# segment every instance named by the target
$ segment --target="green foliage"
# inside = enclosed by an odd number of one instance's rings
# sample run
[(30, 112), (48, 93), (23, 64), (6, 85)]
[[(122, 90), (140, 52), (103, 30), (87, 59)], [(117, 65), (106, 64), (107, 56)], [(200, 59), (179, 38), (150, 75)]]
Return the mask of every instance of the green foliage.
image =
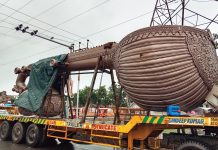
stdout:
[[(121, 87), (118, 85), (116, 85), (116, 93), (118, 97), (120, 103), (120, 107), (126, 107), (127, 106), (126, 101), (126, 95), (124, 91), (122, 90), (121, 92)], [(109, 98), (111, 103), (109, 104), (115, 105), (114, 97), (112, 87), (109, 87), (108, 92), (108, 98)]]
[[(99, 102), (99, 105), (104, 106), (106, 107), (110, 105), (114, 105), (115, 103), (114, 96), (113, 92), (112, 87), (109, 87), (108, 89), (104, 86), (102, 86), (98, 89), (94, 89), (91, 98), (91, 100), (90, 104), (96, 106)], [(79, 105), (81, 107), (85, 106), (86, 100), (90, 89), (89, 87), (85, 87), (85, 88), (80, 90)], [(117, 98), (122, 100), (120, 100), (120, 106), (125, 107), (123, 106), (127, 106), (126, 103), (126, 94), (122, 91), (121, 95), (121, 99), (120, 97), (120, 86), (117, 86), (116, 89), (116, 95), (119, 97)], [(76, 92), (74, 95), (73, 104), (73, 106), (76, 106), (77, 94)]]
[(95, 90), (97, 96), (96, 97), (97, 103), (95, 104), (99, 103), (100, 105), (104, 105), (105, 106), (110, 105), (111, 101), (108, 97), (108, 92), (105, 86), (101, 86), (99, 89)]
[[(86, 101), (90, 88), (86, 86), (84, 89), (80, 90), (79, 95), (79, 104), (80, 106), (84, 106), (86, 102)], [(91, 97), (91, 102), (95, 104), (97, 101), (97, 95), (95, 90), (94, 89)], [(76, 106), (77, 94), (76, 92), (74, 95), (73, 105)]]

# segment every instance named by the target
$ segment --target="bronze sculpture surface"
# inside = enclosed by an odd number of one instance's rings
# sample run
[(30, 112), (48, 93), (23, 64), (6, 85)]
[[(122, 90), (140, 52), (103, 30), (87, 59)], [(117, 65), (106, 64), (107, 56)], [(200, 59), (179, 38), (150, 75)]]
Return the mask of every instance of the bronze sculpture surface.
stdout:
[[(140, 29), (129, 34), (118, 43), (110, 43), (97, 47), (68, 54), (68, 55), (65, 61), (66, 66), (65, 71), (90, 70), (94, 69), (99, 57), (102, 56), (102, 61), (98, 69), (115, 69), (119, 82), (129, 97), (137, 104), (141, 107), (148, 110), (155, 110), (160, 111), (165, 110), (167, 105), (180, 105), (183, 111), (190, 110), (202, 104), (212, 87), (218, 80), (218, 62), (214, 44), (210, 33), (204, 30), (186, 26), (180, 26), (172, 25), (168, 26), (154, 26)], [(25, 80), (28, 75), (29, 67), (24, 68), (16, 72), (18, 76), (14, 91), (21, 93), (26, 90)]]
[(206, 96), (213, 85), (218, 79), (218, 70), (216, 53), (212, 38), (208, 32), (196, 28), (183, 26), (156, 26), (154, 27), (150, 27), (138, 30), (128, 35), (119, 43), (119, 47), (116, 54), (116, 72), (121, 85), (123, 86), (127, 94), (142, 108), (154, 110), (165, 110), (167, 105), (180, 105), (183, 110), (189, 110), (194, 108), (203, 103)]

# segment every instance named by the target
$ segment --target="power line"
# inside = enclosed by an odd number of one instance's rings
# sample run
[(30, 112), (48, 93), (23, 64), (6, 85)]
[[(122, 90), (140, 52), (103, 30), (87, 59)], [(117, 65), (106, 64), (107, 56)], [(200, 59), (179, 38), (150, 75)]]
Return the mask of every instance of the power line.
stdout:
[(16, 12), (28, 17), (38, 21), (39, 22), (40, 22), (47, 25), (60, 30), (64, 32), (68, 33), (81, 38), (83, 39), (83, 37), (80, 37), (82, 36), (76, 34), (63, 29), (57, 27), (53, 25), (39, 19), (33, 17), (29, 15), (15, 9), (4, 4), (0, 3), (0, 5), (1, 5), (8, 8), (9, 9), (16, 11)]
[(33, 54), (34, 55), (30, 55), (20, 58), (10, 61), (7, 62), (3, 64), (0, 64), (0, 66), (5, 66), (6, 65), (13, 64), (13, 63), (21, 61), (25, 59), (28, 59), (41, 54), (47, 52), (52, 51), (62, 46), (56, 46), (51, 48), (50, 48), (43, 51), (38, 52)]
[[(55, 26), (55, 28), (59, 26), (69, 22), (79, 17), (80, 16), (84, 15), (85, 14), (98, 7), (110, 1), (111, 0), (107, 0), (103, 1), (103, 2), (96, 5), (78, 14), (60, 23)], [(51, 28), (47, 29), (49, 30), (53, 28), (52, 26)]]
[[(14, 30), (14, 27), (18, 25), (7, 21), (3, 21), (8, 24), (12, 25), (14, 26), (10, 29)], [(58, 34), (54, 32), (48, 31), (51, 33), (55, 35), (62, 36), (60, 37), (68, 38), (68, 37)], [(31, 24), (30, 25), (40, 29), (42, 30), (46, 30), (44, 29), (39, 27)], [(22, 20), (16, 19), (18, 18), (10, 17), (11, 18), (18, 21), (22, 22)], [(72, 43), (72, 42), (64, 40), (62, 40), (58, 38), (56, 38), (56, 39), (67, 42), (68, 43)], [(5, 14), (0, 12), (0, 15), (4, 15), (9, 16)], [(27, 40), (23, 40), (22, 42), (24, 42), (28, 41), (29, 37)], [(72, 41), (75, 41), (75, 39), (72, 39)], [(47, 37), (49, 36), (47, 35), (46, 35)], [(11, 46), (8, 47), (11, 48)], [(8, 49), (7, 47), (6, 49)], [(20, 45), (20, 42), (19, 43)]]
[[(2, 49), (2, 50), (6, 50), (10, 48), (16, 47), (16, 46), (21, 44), (31, 39), (29, 38), (25, 39), (24, 39), (14, 44)], [(50, 36), (43, 34), (42, 34), (37, 35), (41, 37), (42, 36), (46, 36), (48, 40), (49, 39), (51, 38)], [(67, 42), (71, 44), (73, 43), (71, 42), (69, 42), (61, 39), (51, 37), (54, 39), (52, 39), (52, 40), (56, 39), (62, 41)], [(9, 24), (15, 26), (15, 24), (8, 22), (4, 22)], [(12, 30), (14, 30), (14, 26), (12, 29), (8, 27), (6, 27)], [(9, 35), (5, 34), (3, 35), (11, 37)]]
[[(67, 0), (62, 0), (56, 3), (50, 7), (39, 13), (38, 15), (34, 16), (34, 18), (38, 17), (50, 11), (60, 5), (66, 1)], [(56, 38), (54, 39), (58, 39), (57, 40), (72, 44), (73, 43), (59, 38), (54, 37)], [(31, 21), (32, 20), (33, 20), (31, 17), (30, 19), (24, 22), (25, 23), (27, 23)], [(49, 37), (49, 36), (42, 33), (41, 34), (41, 35)], [(64, 36), (64, 37), (69, 39), (69, 38)], [(60, 36), (59, 33), (58, 36)]]
[[(22, 9), (27, 6), (27, 5), (33, 1), (34, 0), (29, 0), (28, 2), (23, 5), (19, 8), (18, 8), (17, 12), (18, 11)], [(10, 17), (16, 13), (16, 11), (13, 11), (11, 14), (2, 20), (0, 20), (0, 23), (6, 20)]]
[[(51, 10), (61, 4), (67, 0), (62, 0), (60, 1), (47, 9), (43, 11), (34, 17), (40, 17), (38, 16), (42, 15), (47, 12)], [(13, 25), (13, 27), (11, 28), (9, 28), (9, 29), (12, 29), (7, 31), (6, 34), (10, 33), (9, 32), (14, 29), (14, 25), (15, 26), (17, 26), (17, 24), (13, 24), (9, 22), (4, 21), (7, 19), (5, 19), (1, 22), (4, 22), (8, 24)], [(8, 47), (6, 49), (13, 47), (29, 40), (29, 38), (24, 40), (23, 40), (19, 42), (18, 43)], [(5, 18), (9, 18), (9, 17), (13, 19), (18, 20), (18, 19), (11, 17), (13, 15), (9, 15), (9, 16), (5, 14), (2, 13), (2, 15), (6, 15), (7, 17)], [(68, 38), (70, 37), (67, 37), (51, 32), (54, 34), (62, 37), (70, 39)], [(54, 39), (58, 39), (58, 40), (66, 42), (71, 43), (71, 42), (57, 38)], [(32, 20), (32, 18), (31, 18), (27, 21), (25, 22), (28, 22)], [(30, 2), (30, 0), (27, 4), (22, 7), (23, 9), (24, 7), (25, 6)], [(8, 1), (3, 4), (5, 4), (9, 1), (11, 0), (8, 0)], [(0, 6), (1, 8), (3, 5)], [(36, 26), (35, 26), (35, 27), (39, 28)], [(14, 12), (16, 12), (15, 10)], [(32, 26), (34, 26), (33, 24)], [(44, 28), (43, 30), (45, 30)], [(75, 40), (74, 38), (73, 40)]]
[[(0, 32), (0, 37), (3, 36), (9, 37), (15, 39), (20, 39), (20, 37), (18, 37), (10, 35)], [(9, 27), (0, 26), (0, 28), (3, 27), (3, 28), (7, 28)]]
[[(154, 11), (150, 11), (150, 12), (145, 13), (135, 17), (122, 22), (112, 26), (105, 28), (101, 30), (88, 35), (85, 37), (91, 37), (92, 36), (100, 33), (111, 29), (126, 23), (128, 22), (139, 18), (149, 14), (153, 12)], [(44, 52), (43, 50), (42, 54)], [(79, 38), (78, 40), (80, 40)]]
[[(8, 16), (9, 17), (14, 20), (21, 22), (25, 22), (21, 20), (8, 15), (1, 12), (0, 11), (0, 15)], [(51, 31), (46, 31), (48, 32), (55, 35), (66, 38), (70, 39), (70, 38), (56, 33)], [(34, 24), (26, 23), (29, 25), (44, 31), (47, 29), (44, 29), (38, 26), (32, 25)], [(13, 28), (18, 25), (16, 24), (15, 23)], [(74, 40), (76, 39), (71, 39)], [(4, 22), (6, 22), (5, 20)], [(7, 21), (7, 23), (8, 23), (8, 22)]]
[[(5, 48), (2, 49), (5, 50), (6, 50), (10, 48), (16, 47), (18, 45), (23, 44), (21, 43), (26, 42), (30, 40), (30, 38), (28, 38), (23, 40), (22, 40), (16, 43)], [(13, 27), (9, 29), (14, 30), (14, 27), (17, 26), (17, 25), (10, 22), (6, 22), (6, 21), (4, 22), (13, 26)], [(53, 38), (55, 39), (66, 42), (72, 44), (72, 42), (71, 42), (57, 38)], [(39, 35), (41, 35), (51, 38), (50, 36), (43, 34), (40, 33)], [(0, 13), (1, 15), (1, 11)], [(56, 34), (55, 32), (54, 34)]]
[[(45, 31), (55, 35), (65, 38), (70, 39), (74, 42), (76, 41), (79, 42), (78, 40), (72, 39), (66, 36), (59, 34), (56, 33), (51, 31)], [(10, 18), (20, 22), (24, 22), (21, 20), (8, 15), (1, 12), (0, 11), (0, 15), (8, 16)], [(34, 27), (42, 30), (44, 31), (47, 29), (44, 29), (38, 26), (32, 25), (34, 24), (26, 23)], [(11, 24), (13, 23), (6, 22), (8, 21), (2, 21), (10, 24)], [(12, 28), (13, 30), (16, 25), (17, 27), (17, 24), (13, 24), (15, 26)], [(68, 43), (73, 43), (69, 41), (68, 41)], [(83, 42), (82, 44), (85, 46), (86, 46)], [(82, 37), (81, 39), (83, 39)]]
[[(85, 39), (85, 38), (79, 35), (68, 31), (57, 27), (58, 26), (55, 26), (43, 21), (31, 16), (19, 11), (8, 6), (1, 3), (0, 4), (1, 5), (8, 8), (13, 10), (17, 12), (18, 13), (22, 14), (30, 18), (38, 21), (47, 25), (52, 26), (50, 27), (55, 28), (62, 31), (78, 37), (80, 37), (80, 39)], [(59, 26), (64, 24), (84, 14), (104, 4), (110, 0), (107, 0), (103, 2), (94, 6), (95, 7), (92, 7), (81, 13), (75, 16), (70, 18), (71, 19), (66, 20), (63, 22), (57, 25)], [(51, 29), (51, 28), (44, 31), (45, 32), (49, 32), (47, 31)], [(76, 41), (78, 40), (73, 40)]]
[[(59, 5), (66, 1), (67, 0), (62, 0), (57, 3), (53, 5), (47, 9), (46, 9), (35, 16), (33, 17), (35, 18), (40, 16), (48, 12), (49, 11), (50, 11)], [(30, 19), (24, 22), (25, 23), (27, 23), (31, 21), (32, 20), (33, 20), (31, 17)], [(6, 34), (10, 32), (10, 31), (9, 29), (6, 33)]]
[[(2, 49), (2, 50), (6, 50), (10, 48), (14, 47), (21, 44), (22, 43), (28, 40), (30, 38), (26, 39), (25, 39), (18, 42), (14, 44)], [(0, 33), (2, 36), (6, 36), (11, 37), (16, 39), (20, 39), (20, 37), (17, 37), (11, 36), (5, 33)], [(4, 26), (0, 26), (0, 27), (4, 28), (8, 28), (9, 29), (14, 30), (14, 27), (13, 29), (9, 27)], [(7, 23), (13, 25), (15, 24)]]
[(4, 23), (11, 25), (12, 25), (12, 28), (9, 29), (13, 30), (14, 28), (13, 27), (17, 24), (12, 23), (7, 21), (8, 22), (4, 21)]
[[(100, 33), (105, 31), (116, 27), (126, 23), (130, 21), (134, 20), (147, 15), (153, 12), (154, 11), (150, 11), (148, 12), (135, 17), (122, 22), (112, 26), (106, 28), (94, 33), (88, 35), (85, 37), (89, 37)], [(18, 60), (18, 61), (21, 60), (25, 59), (23, 58), (19, 59)], [(44, 52), (46, 51), (42, 51), (41, 53), (40, 51), (40, 54)], [(34, 54), (34, 56), (37, 55), (39, 54)], [(59, 47), (61, 46), (58, 46), (55, 48)], [(14, 62), (13, 60), (12, 63)]]
[[(8, 50), (6, 50), (15, 47), (22, 44), (22, 43), (29, 41), (32, 38), (32, 36), (30, 38), (27, 38), (19, 41), (19, 42), (16, 43), (9, 46), (8, 47), (2, 48), (2, 51)], [(2, 34), (3, 35), (5, 36), (11, 37), (10, 35), (7, 35), (7, 34)], [(18, 37), (17, 39), (19, 39)], [(48, 36), (46, 35), (46, 36)], [(0, 26), (1, 27), (1, 26)], [(1, 33), (0, 34), (1, 34)], [(15, 38), (15, 37), (14, 37)]]
[[(80, 16), (81, 16), (93, 10), (94, 9), (95, 9), (106, 3), (110, 1), (111, 0), (106, 0), (104, 1), (103, 2), (96, 5), (90, 8), (89, 8), (86, 10), (68, 19), (60, 23), (55, 26), (53, 26), (50, 28), (44, 31), (43, 33), (48, 31), (54, 28), (55, 27), (57, 29), (61, 29), (56, 27), (60, 27), (58, 26), (65, 24), (79, 17)], [(84, 39), (85, 38), (80, 36), (80, 39)], [(92, 45), (94, 44), (90, 41), (90, 42)], [(76, 39), (75, 41), (77, 41)]]
[[(85, 37), (85, 38), (90, 37), (103, 32), (111, 29), (126, 23), (136, 19), (140, 18), (149, 14), (153, 12), (154, 11), (150, 11), (148, 12), (147, 12), (138, 16), (135, 17), (122, 22), (109, 27), (103, 29), (99, 31), (93, 33), (86, 36)], [(76, 41), (80, 40), (82, 39), (78, 39)], [(75, 42), (74, 40), (73, 42)]]
[[(50, 29), (55, 28), (68, 33), (71, 34), (75, 35), (81, 38), (81, 39), (85, 39), (81, 36), (77, 35), (73, 33), (62, 29), (47, 23), (31, 16), (21, 12), (10, 7), (6, 5), (0, 3), (0, 5), (4, 6), (15, 11), (16, 12), (20, 13), (31, 18), (32, 19), (39, 21), (43, 23), (51, 26), (52, 28), (45, 30), (45, 28), (43, 33), (45, 32), (49, 32)], [(63, 22), (59, 24), (58, 25), (58, 26), (66, 23), (86, 13), (100, 6), (109, 1), (110, 0), (107, 0), (101, 3), (96, 5), (97, 6), (92, 7), (85, 11), (75, 16), (70, 18), (71, 19), (66, 20)], [(61, 1), (61, 2), (54, 6), (58, 6), (57, 5), (62, 3), (63, 2), (65, 1)], [(62, 37), (64, 36), (61, 35), (57, 35)], [(76, 40), (74, 39), (72, 39), (75, 41), (80, 42)], [(58, 34), (54, 33), (52, 34), (56, 34), (56, 35)], [(67, 37), (68, 39), (70, 38), (68, 37)], [(10, 17), (12, 16), (7, 16)], [(90, 43), (93, 45), (91, 42)], [(84, 45), (83, 42), (82, 44)], [(13, 19), (15, 19), (14, 17)], [(69, 41), (68, 43), (70, 43)]]
[(51, 38), (64, 42), (71, 44), (73, 43), (69, 41), (68, 41), (58, 38), (49, 36), (43, 33), (41, 33), (39, 34), (48, 38)]
[[(133, 18), (127, 20), (119, 23), (111, 26), (109, 27), (107, 27), (103, 29), (96, 32), (90, 34), (84, 37), (86, 38), (96, 35), (103, 32), (111, 29), (119, 26), (126, 23), (136, 19), (140, 18), (149, 14), (153, 12), (154, 11), (149, 11), (149, 12), (142, 14)], [(81, 39), (76, 39), (79, 40)]]
[[(14, 44), (9, 46), (2, 49), (0, 50), (6, 50), (10, 48), (14, 47), (23, 43), (24, 42), (29, 40), (29, 38), (27, 39), (25, 39), (18, 42)], [(15, 26), (15, 24), (8, 22), (4, 21), (4, 22), (13, 26)], [(11, 30), (14, 30), (14, 28), (11, 28)], [(1, 11), (0, 13), (1, 15)], [(9, 27), (8, 26), (8, 28), (9, 28)], [(6, 35), (7, 35), (7, 34), (6, 33)], [(9, 36), (9, 35), (8, 34), (8, 36)]]
[(57, 41), (52, 38), (48, 38), (44, 36), (38, 34), (38, 30), (28, 31), (26, 31), (30, 28), (28, 27), (23, 27), (23, 25), (21, 24), (15, 28), (17, 32), (18, 31), (21, 31), (22, 33), (26, 33), (32, 36), (35, 36), (42, 39), (55, 43), (63, 46), (69, 48), (69, 49), (74, 51), (74, 45), (70, 44), (72, 45), (67, 45), (58, 41)]
[[(7, 1), (3, 3), (4, 5), (10, 1), (11, 0), (7, 0)], [(0, 9), (2, 6), (1, 4)]]
[[(0, 26), (0, 28), (6, 28), (11, 29), (11, 28), (4, 26)], [(2, 34), (4, 34), (3, 32)]]
[(61, 23), (60, 23), (57, 25), (55, 26), (59, 26), (73, 20), (79, 17), (80, 16), (81, 16), (91, 11), (92, 10), (97, 8), (106, 3), (110, 1), (111, 0), (107, 0), (103, 1), (103, 2), (96, 5), (78, 14), (66, 20)]
[[(126, 23), (128, 22), (139, 18), (149, 14), (153, 12), (154, 11), (150, 11), (148, 12), (135, 17), (122, 22), (117, 24), (103, 29), (99, 31), (93, 33), (86, 36), (86, 38), (89, 37), (96, 35), (100, 33), (111, 29)], [(6, 49), (16, 46), (16, 44), (11, 46), (10, 46), (7, 48)], [(23, 41), (27, 41), (25, 40), (20, 41), (22, 42), (16, 43), (19, 44), (23, 42)], [(82, 39), (78, 39), (74, 41), (73, 42), (80, 40)]]
[[(38, 17), (48, 12), (48, 11), (52, 11), (51, 10), (65, 2), (67, 0), (62, 0), (57, 3), (48, 8), (37, 15), (33, 17), (35, 18)], [(32, 20), (29, 20), (26, 22), (30, 21)]]
[(21, 44), (29, 40), (29, 37), (28, 39), (24, 39), (18, 42), (7, 47), (2, 49), (2, 50), (6, 50), (10, 48), (16, 47), (16, 46)]

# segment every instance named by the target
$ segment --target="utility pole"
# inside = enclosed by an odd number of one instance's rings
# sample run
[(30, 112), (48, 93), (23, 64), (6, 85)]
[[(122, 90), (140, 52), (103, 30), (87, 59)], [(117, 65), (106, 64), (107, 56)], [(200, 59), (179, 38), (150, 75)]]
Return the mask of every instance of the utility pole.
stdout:
[(76, 113), (76, 119), (78, 123), (79, 115), (79, 95), (80, 81), (80, 70), (78, 73), (78, 79), (77, 92), (77, 100)]

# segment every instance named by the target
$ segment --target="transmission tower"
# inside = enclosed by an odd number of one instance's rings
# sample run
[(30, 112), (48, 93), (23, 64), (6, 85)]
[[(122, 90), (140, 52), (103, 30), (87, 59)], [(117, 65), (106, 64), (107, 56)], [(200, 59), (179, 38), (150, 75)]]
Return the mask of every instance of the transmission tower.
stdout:
[(211, 19), (196, 12), (191, 10), (188, 7), (188, 3), (191, 1), (189, 0), (156, 0), (156, 2), (152, 17), (150, 24), (150, 26), (163, 25), (180, 25), (185, 26), (183, 25), (197, 27), (199, 28), (206, 29), (213, 23), (214, 23), (218, 24), (218, 14), (216, 14), (214, 18)]

